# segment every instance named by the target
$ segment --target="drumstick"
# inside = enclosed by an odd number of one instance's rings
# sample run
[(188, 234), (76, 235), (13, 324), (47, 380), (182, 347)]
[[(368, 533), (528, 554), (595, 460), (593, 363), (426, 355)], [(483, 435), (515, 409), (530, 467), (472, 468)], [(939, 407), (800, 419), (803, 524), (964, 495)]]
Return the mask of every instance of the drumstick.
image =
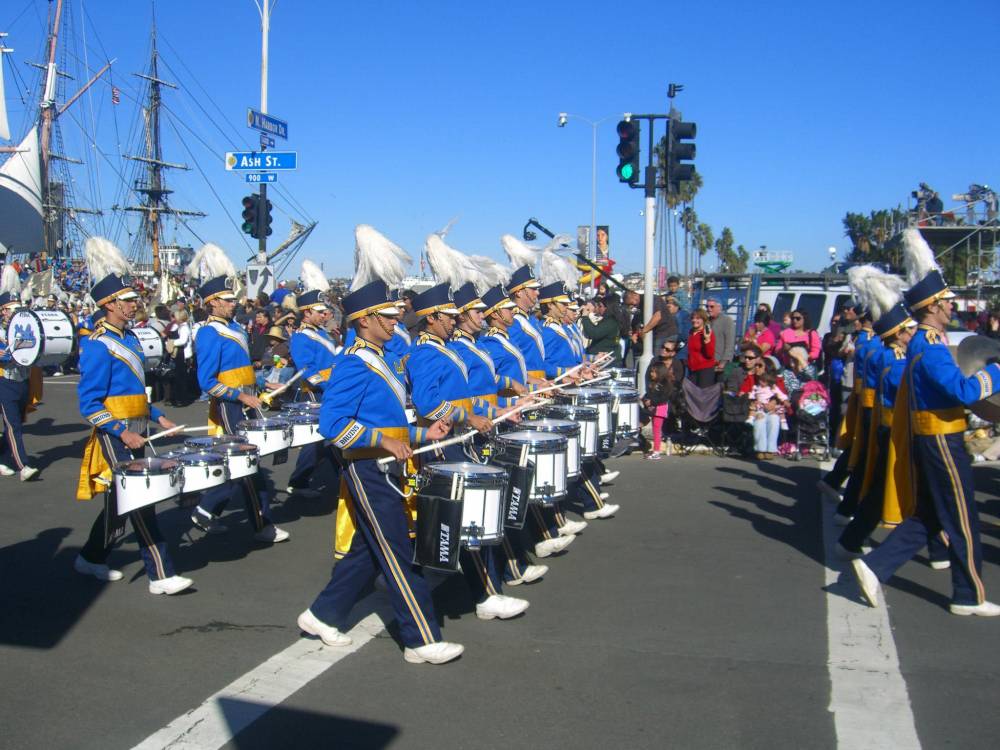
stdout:
[[(589, 380), (580, 382), (576, 387), (584, 386), (610, 378), (611, 374), (605, 374)], [(536, 395), (559, 389), (565, 387), (562, 385), (554, 385), (531, 392), (529, 395)]]
[(145, 442), (149, 443), (161, 438), (177, 433), (186, 429), (186, 425), (178, 425), (159, 432), (148, 437)]
[(286, 390), (304, 374), (305, 370), (304, 369), (297, 372), (284, 384), (278, 388), (270, 391), (261, 396), (261, 400), (266, 403), (270, 404), (272, 400)]

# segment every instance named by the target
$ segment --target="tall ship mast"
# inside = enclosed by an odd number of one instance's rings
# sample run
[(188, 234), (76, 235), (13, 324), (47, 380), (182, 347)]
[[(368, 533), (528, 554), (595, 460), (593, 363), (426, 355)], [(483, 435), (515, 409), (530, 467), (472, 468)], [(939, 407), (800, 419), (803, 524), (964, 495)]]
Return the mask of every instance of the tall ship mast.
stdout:
[(176, 84), (163, 80), (159, 76), (158, 56), (156, 40), (156, 26), (154, 18), (151, 35), (151, 58), (147, 74), (133, 74), (147, 83), (146, 104), (143, 111), (145, 138), (145, 153), (141, 155), (126, 155), (127, 159), (144, 164), (144, 174), (133, 181), (132, 190), (143, 198), (141, 205), (123, 207), (126, 212), (141, 213), (141, 228), (130, 249), (129, 258), (138, 271), (149, 270), (158, 275), (162, 271), (161, 254), (165, 254), (168, 268), (176, 268), (184, 264), (191, 251), (190, 247), (164, 244), (163, 219), (165, 215), (176, 217), (205, 217), (204, 212), (175, 209), (169, 205), (169, 197), (173, 192), (166, 185), (165, 171), (170, 169), (189, 170), (188, 165), (164, 161), (161, 146), (161, 88), (178, 89)]

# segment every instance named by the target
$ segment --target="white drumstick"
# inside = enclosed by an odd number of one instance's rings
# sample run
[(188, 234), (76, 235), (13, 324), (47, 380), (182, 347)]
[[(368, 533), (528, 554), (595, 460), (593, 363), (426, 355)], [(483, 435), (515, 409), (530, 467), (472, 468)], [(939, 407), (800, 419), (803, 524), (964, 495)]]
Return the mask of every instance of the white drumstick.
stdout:
[(164, 430), (150, 436), (146, 439), (146, 443), (150, 443), (161, 438), (186, 430), (186, 425), (178, 425), (174, 427)]
[[(607, 379), (611, 377), (610, 373), (602, 375), (587, 381), (583, 381), (574, 387), (581, 387)], [(534, 391), (529, 394), (533, 396), (559, 389), (565, 387), (564, 385), (554, 385)]]
[(300, 378), (301, 378), (305, 371), (304, 369), (297, 372), (285, 383), (279, 387), (264, 394), (261, 398), (262, 401), (269, 402), (285, 391)]

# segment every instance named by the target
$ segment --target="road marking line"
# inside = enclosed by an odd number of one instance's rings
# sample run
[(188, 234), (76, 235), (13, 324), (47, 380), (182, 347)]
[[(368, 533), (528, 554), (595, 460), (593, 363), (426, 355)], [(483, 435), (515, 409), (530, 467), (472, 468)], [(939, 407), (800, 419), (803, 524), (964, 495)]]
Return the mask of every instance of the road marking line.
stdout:
[[(829, 591), (843, 574), (852, 590), (856, 589), (851, 568), (835, 552), (841, 529), (833, 523), (834, 505), (822, 498), (825, 557), (825, 578), (827, 593), (828, 668), (831, 682), (831, 695), (828, 710), (833, 713), (838, 747), (877, 750), (919, 750), (920, 744), (905, 682), (901, 674), (886, 603), (880, 591), (878, 608), (872, 608)], [(832, 462), (825, 462), (822, 469), (832, 468)]]
[[(366, 608), (373, 607), (375, 611), (364, 618), (348, 632), (354, 642), (348, 647), (328, 647), (317, 639), (302, 638), (212, 695), (196, 708), (178, 717), (137, 745), (132, 750), (214, 750), (228, 743), (245, 728), (347, 656), (355, 652), (385, 630), (384, 623), (395, 619), (384, 594), (371, 594), (355, 606)], [(236, 715), (225, 715), (220, 704), (225, 698), (241, 702), (241, 711)]]

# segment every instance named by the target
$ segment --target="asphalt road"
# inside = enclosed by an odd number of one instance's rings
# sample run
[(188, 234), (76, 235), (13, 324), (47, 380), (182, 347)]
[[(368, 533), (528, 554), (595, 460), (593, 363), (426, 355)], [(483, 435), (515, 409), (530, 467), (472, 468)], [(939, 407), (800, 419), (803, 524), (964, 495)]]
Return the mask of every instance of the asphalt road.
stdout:
[[(383, 632), (303, 685), (287, 685), (288, 697), (266, 711), (233, 696), (215, 702), (225, 725), (242, 728), (212, 745), (236, 748), (617, 747), (651, 748), (838, 747), (838, 725), (847, 715), (834, 696), (830, 638), (831, 612), (863, 606), (849, 575), (827, 586), (823, 528), (825, 508), (816, 491), (817, 464), (776, 462), (762, 465), (700, 456), (674, 457), (655, 463), (631, 455), (613, 463), (623, 473), (610, 490), (623, 509), (615, 519), (593, 522), (564, 555), (546, 560), (551, 570), (542, 582), (506, 592), (532, 601), (527, 614), (512, 621), (479, 621), (461, 576), (435, 578), (435, 605), (445, 638), (467, 646), (459, 662), (439, 667), (406, 665), (390, 632)], [(254, 543), (242, 509), (234, 505), (223, 519), (231, 531), (221, 538), (192, 533), (183, 510), (165, 508), (160, 517), (179, 572), (196, 580), (192, 590), (176, 597), (151, 597), (134, 541), (129, 537), (110, 560), (126, 577), (108, 585), (74, 573), (72, 564), (99, 506), (72, 500), (86, 429), (77, 416), (74, 386), (64, 379), (46, 384), (46, 402), (27, 427), (27, 447), (44, 470), (39, 481), (27, 484), (1, 479), (3, 522), (0, 529), (0, 748), (131, 748), (200, 705), (226, 686), (303, 641), (294, 620), (328, 579), (332, 558), (332, 502), (289, 498), (275, 507), (275, 518), (293, 537), (275, 547)], [(1000, 621), (950, 616), (946, 610), (951, 581), (918, 557), (885, 588), (893, 644), (921, 747), (991, 746), (998, 731)], [(1000, 469), (978, 466), (987, 591), (1000, 600)], [(203, 424), (204, 404), (170, 414), (178, 423)], [(384, 606), (384, 595), (376, 591), (356, 612), (357, 620)], [(292, 463), (273, 472), (280, 488)], [(172, 747), (205, 747), (192, 740)], [(855, 723), (878, 721), (861, 713)]]

